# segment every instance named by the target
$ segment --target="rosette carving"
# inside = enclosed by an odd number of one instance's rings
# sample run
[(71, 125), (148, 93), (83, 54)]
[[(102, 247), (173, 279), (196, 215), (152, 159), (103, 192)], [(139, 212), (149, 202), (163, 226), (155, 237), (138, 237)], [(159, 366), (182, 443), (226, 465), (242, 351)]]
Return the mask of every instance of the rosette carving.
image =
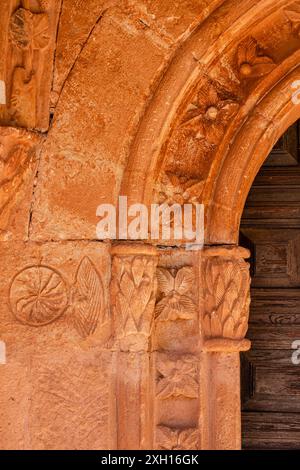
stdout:
[(163, 322), (181, 320), (194, 320), (196, 313), (196, 308), (195, 303), (191, 296), (195, 281), (195, 275), (192, 267), (184, 267), (177, 271), (158, 268), (157, 272), (158, 284), (158, 298), (160, 299), (157, 304), (155, 309), (156, 321)]
[(166, 399), (174, 397), (197, 398), (198, 394), (197, 367), (196, 363), (192, 358), (186, 357), (180, 359), (174, 360), (164, 357), (159, 362), (157, 366), (158, 380), (157, 382), (156, 393), (157, 398)]
[(32, 326), (42, 326), (51, 323), (60, 317), (65, 311), (68, 305), (68, 292), (66, 284), (60, 273), (52, 268), (40, 265), (26, 268), (16, 275), (12, 282), (10, 290), (10, 299), (12, 310), (15, 316), (21, 323)]
[(171, 428), (167, 426), (158, 426), (157, 431), (157, 442), (160, 450), (197, 450), (199, 445), (199, 433), (198, 429), (192, 428), (183, 429)]
[(272, 58), (264, 54), (256, 39), (252, 37), (248, 37), (243, 41), (239, 45), (237, 51), (237, 62), (240, 79), (255, 78), (261, 77), (271, 72), (276, 66)]

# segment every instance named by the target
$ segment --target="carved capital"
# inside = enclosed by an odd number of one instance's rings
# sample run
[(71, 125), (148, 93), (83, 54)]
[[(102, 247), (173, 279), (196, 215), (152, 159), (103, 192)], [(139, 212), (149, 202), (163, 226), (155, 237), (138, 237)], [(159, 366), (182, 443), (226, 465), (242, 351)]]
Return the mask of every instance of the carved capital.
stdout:
[(204, 252), (203, 266), (204, 310), (203, 320), (204, 348), (208, 351), (226, 351), (230, 352), (250, 349), (250, 341), (244, 339), (247, 332), (248, 325), (250, 298), (250, 283), (249, 264), (243, 259), (249, 257), (248, 251), (241, 248), (225, 248), (221, 247), (209, 249)]
[(122, 244), (115, 247), (112, 252), (113, 257), (112, 270), (112, 282), (111, 287), (114, 324), (116, 345), (122, 351), (144, 351), (148, 350), (149, 340), (153, 325), (157, 283), (156, 278), (157, 256), (155, 248), (147, 245), (131, 245)]

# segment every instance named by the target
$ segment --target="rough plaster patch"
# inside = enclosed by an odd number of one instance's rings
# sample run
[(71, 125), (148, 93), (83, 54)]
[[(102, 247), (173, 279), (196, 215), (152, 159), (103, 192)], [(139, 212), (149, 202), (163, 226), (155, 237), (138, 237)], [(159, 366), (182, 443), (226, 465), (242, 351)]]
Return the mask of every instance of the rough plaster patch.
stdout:
[(2, 80), (0, 80), (0, 104), (4, 104), (5, 106), (6, 102), (6, 97), (5, 86), (5, 82)]
[(6, 347), (4, 342), (2, 341), (0, 341), (0, 364), (6, 364)]

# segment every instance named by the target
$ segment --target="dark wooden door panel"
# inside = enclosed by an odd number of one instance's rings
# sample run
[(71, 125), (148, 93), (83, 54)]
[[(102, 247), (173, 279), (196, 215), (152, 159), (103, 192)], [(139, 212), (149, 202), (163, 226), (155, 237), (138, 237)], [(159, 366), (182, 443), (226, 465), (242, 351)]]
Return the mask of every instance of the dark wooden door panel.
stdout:
[(241, 238), (240, 243), (251, 250), (252, 296), (248, 336), (252, 343), (252, 349), (241, 356), (242, 409), (243, 447), (247, 449), (300, 449), (300, 366), (292, 362), (293, 342), (300, 339), (300, 176), (299, 153), (299, 127), (298, 123), (291, 127), (274, 148), (268, 160), (257, 176), (247, 201), (241, 226)]
[(273, 450), (271, 449), (293, 450), (300, 449), (300, 417), (299, 413), (280, 413), (246, 412), (242, 414), (243, 426), (243, 448), (248, 449), (258, 449)]
[(300, 412), (300, 366), (293, 365), (291, 361), (291, 350), (285, 350), (277, 351), (271, 350), (268, 355), (262, 350), (253, 350), (243, 356), (242, 361), (243, 379), (243, 383), (247, 385), (242, 392), (243, 408), (244, 411), (284, 412)]
[(258, 288), (283, 288), (281, 287), (300, 288), (300, 229), (275, 228), (271, 227), (267, 229), (258, 227), (242, 227), (241, 231), (243, 236), (244, 244), (251, 248), (252, 256), (252, 287)]

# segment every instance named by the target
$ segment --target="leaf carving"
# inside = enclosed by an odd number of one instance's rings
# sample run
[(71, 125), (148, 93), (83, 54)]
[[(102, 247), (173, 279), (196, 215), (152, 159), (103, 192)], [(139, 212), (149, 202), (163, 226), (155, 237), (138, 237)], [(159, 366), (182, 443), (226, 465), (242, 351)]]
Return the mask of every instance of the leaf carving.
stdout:
[[(114, 291), (113, 298), (112, 296), (116, 336), (126, 350), (131, 347), (144, 348), (152, 329), (156, 289), (156, 279), (155, 275), (157, 262), (155, 258), (148, 256), (121, 257), (115, 256), (113, 263), (112, 284)], [(133, 342), (131, 345), (131, 336)], [(136, 340), (139, 336), (140, 340)]]
[(48, 14), (42, 13), (35, 14), (23, 8), (19, 8), (11, 17), (10, 26), (10, 36), (11, 40), (18, 48), (23, 50), (36, 49), (44, 49), (48, 44), (50, 39)]
[(206, 260), (206, 280), (205, 313), (203, 323), (204, 332), (207, 338), (216, 338), (243, 339), (247, 332), (250, 300), (250, 286), (249, 265), (242, 259), (223, 259), (216, 257)]
[(84, 257), (80, 263), (76, 275), (75, 283), (72, 289), (73, 307), (73, 318), (74, 324), (79, 333), (85, 338), (94, 333), (98, 324), (99, 320), (104, 324), (103, 309), (103, 288), (101, 278), (94, 265), (88, 257)]

